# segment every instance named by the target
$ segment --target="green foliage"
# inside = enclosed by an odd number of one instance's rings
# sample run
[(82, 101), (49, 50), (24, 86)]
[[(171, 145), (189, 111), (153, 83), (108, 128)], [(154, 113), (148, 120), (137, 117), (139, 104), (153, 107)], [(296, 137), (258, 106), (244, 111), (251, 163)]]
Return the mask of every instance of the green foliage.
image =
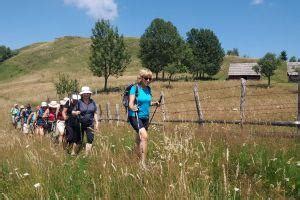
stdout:
[(294, 56), (292, 56), (289, 60), (289, 62), (297, 62), (297, 58)]
[(189, 66), (189, 70), (193, 75), (197, 77), (202, 76), (205, 74), (212, 76), (218, 73), (221, 67), (224, 55), (224, 52), (218, 39), (214, 32), (208, 29), (198, 29), (192, 28), (187, 34), (187, 42), (192, 50), (194, 58), (194, 65)]
[(228, 50), (226, 54), (226, 55), (233, 56), (239, 56), (239, 52), (237, 48), (233, 48), (232, 50)]
[(268, 78), (268, 86), (270, 86), (270, 82), (271, 76), (273, 76), (275, 72), (275, 71), (278, 67), (280, 65), (280, 61), (276, 58), (276, 55), (271, 53), (267, 53), (265, 56), (258, 61), (258, 65), (254, 66), (253, 69), (256, 73), (260, 73), (264, 76)]
[(157, 18), (152, 21), (150, 25), (145, 31), (140, 40), (140, 56), (142, 63), (143, 67), (150, 69), (152, 72), (156, 73), (156, 79), (159, 73), (167, 66), (174, 63), (178, 62), (182, 57), (183, 49), (184, 45), (184, 41), (179, 34), (176, 27), (170, 22), (167, 22), (159, 18)]
[(284, 50), (282, 51), (281, 52), (279, 58), (279, 59), (283, 61), (287, 61), (288, 59), (287, 54), (285, 50)]
[(18, 51), (12, 51), (10, 48), (3, 45), (1, 45), (0, 48), (0, 63), (16, 55), (17, 55)]
[(59, 96), (59, 98), (61, 98), (65, 96), (69, 96), (73, 93), (78, 93), (79, 89), (79, 83), (77, 79), (71, 79), (68, 75), (61, 73), (59, 75), (58, 81), (54, 83), (57, 93)]
[(113, 28), (110, 24), (110, 22), (106, 20), (102, 20), (96, 22), (94, 29), (92, 29), (92, 33), (91, 40), (92, 40), (90, 62), (89, 67), (93, 74), (99, 77), (104, 77), (105, 81), (104, 90), (107, 90), (107, 81), (110, 76), (115, 76), (117, 77), (122, 75), (130, 61), (130, 56), (125, 47), (124, 37), (119, 35), (117, 28)]

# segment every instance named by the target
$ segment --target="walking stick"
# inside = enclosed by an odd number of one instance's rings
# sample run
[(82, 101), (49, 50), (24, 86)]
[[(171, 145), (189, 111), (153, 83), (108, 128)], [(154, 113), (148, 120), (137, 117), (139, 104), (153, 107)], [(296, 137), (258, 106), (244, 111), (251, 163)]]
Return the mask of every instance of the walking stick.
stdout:
[[(158, 107), (157, 105), (156, 107), (149, 122), (148, 125), (149, 126), (150, 125), (155, 114)], [(162, 96), (161, 94), (159, 101), (158, 100), (159, 104), (160, 104), (162, 100)]]

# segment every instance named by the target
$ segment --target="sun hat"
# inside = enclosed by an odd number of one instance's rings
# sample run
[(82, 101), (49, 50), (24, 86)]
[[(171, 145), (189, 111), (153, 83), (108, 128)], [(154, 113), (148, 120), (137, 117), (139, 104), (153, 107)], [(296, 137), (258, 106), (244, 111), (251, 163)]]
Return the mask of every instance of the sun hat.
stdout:
[(81, 98), (81, 96), (76, 94), (73, 94), (72, 97), (73, 100), (80, 100)]
[(22, 105), (21, 104), (20, 109), (24, 109), (24, 105)]
[(47, 105), (51, 108), (57, 108), (59, 104), (58, 105), (57, 101), (52, 101)]
[(91, 92), (89, 87), (87, 86), (83, 86), (81, 89), (80, 95), (85, 94), (92, 94), (92, 92)]
[(63, 100), (66, 102), (70, 100), (70, 98), (66, 97), (65, 96)]
[(41, 107), (47, 107), (47, 103), (45, 102), (41, 102)]
[(66, 103), (66, 101), (64, 100), (60, 100), (59, 104), (61, 105), (65, 105)]
[(14, 107), (18, 106), (17, 102), (16, 104), (15, 102)]

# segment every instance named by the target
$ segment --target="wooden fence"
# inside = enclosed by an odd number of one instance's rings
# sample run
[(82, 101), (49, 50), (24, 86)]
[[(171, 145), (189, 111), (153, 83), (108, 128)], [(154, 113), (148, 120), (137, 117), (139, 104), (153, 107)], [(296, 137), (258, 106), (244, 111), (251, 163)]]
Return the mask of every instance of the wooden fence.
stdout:
[[(281, 92), (266, 92), (262, 94), (247, 94), (247, 83), (245, 79), (241, 79), (240, 85), (212, 89), (208, 89), (205, 91), (223, 91), (222, 95), (218, 97), (209, 97), (201, 96), (204, 91), (199, 95), (199, 89), (197, 84), (189, 92), (189, 90), (166, 97), (163, 91), (161, 92), (162, 100), (160, 109), (161, 117), (159, 120), (156, 116), (156, 121), (151, 123), (152, 124), (162, 125), (165, 123), (197, 123), (202, 126), (206, 123), (231, 124), (236, 124), (242, 127), (245, 125), (262, 125), (277, 126), (300, 127), (300, 88), (298, 83), (298, 91), (294, 92), (287, 91)], [(103, 122), (113, 123), (113, 121), (117, 122), (117, 126), (121, 122), (127, 122), (127, 115), (125, 111), (121, 111), (121, 104), (116, 104), (114, 109), (114, 114), (112, 114), (111, 104), (108, 102), (104, 105), (99, 104), (98, 111), (98, 119)], [(281, 98), (279, 96), (294, 95), (297, 94), (297, 101), (293, 102), (284, 102), (281, 104), (259, 104), (251, 107), (247, 107), (247, 98), (251, 97), (256, 98), (259, 96), (264, 96), (269, 97), (274, 94), (275, 98)], [(297, 118), (294, 120), (280, 121), (282, 120), (259, 120), (247, 119), (246, 112), (261, 111), (264, 110), (269, 111), (261, 114), (270, 115), (274, 115), (282, 113), (292, 114), (296, 114)], [(232, 98), (239, 99), (239, 108), (229, 109), (212, 109), (214, 108), (207, 109), (202, 107), (203, 101), (207, 100), (213, 101), (218, 99), (221, 100), (230, 99)], [(239, 119), (205, 119), (204, 111), (217, 112), (223, 111), (224, 112), (239, 111)], [(194, 104), (193, 108), (189, 109), (185, 107), (180, 111), (168, 112), (167, 105), (176, 105), (183, 103), (190, 106)], [(181, 114), (186, 115), (196, 115), (196, 119), (170, 119), (170, 115)], [(239, 86), (241, 90), (239, 95), (224, 95), (224, 91), (229, 90), (229, 91)], [(180, 96), (185, 97), (191, 94), (193, 98), (187, 99), (176, 100), (176, 97)], [(168, 102), (169, 99), (175, 99), (175, 101)], [(294, 109), (294, 111), (286, 111), (290, 109)], [(101, 109), (105, 107), (105, 110)]]

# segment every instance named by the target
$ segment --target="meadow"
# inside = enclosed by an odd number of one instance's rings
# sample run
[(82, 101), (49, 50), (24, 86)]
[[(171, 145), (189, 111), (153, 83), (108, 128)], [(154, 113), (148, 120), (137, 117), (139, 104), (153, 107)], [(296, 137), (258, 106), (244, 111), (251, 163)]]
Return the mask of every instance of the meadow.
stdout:
[[(42, 77), (38, 74), (32, 74), (26, 78), (18, 78), (12, 81), (0, 83), (0, 92), (1, 114), (0, 155), (0, 193), (1, 199), (152, 199), (261, 199), (296, 199), (300, 197), (300, 173), (299, 138), (296, 134), (296, 127), (251, 126), (247, 125), (242, 128), (238, 125), (222, 124), (206, 124), (202, 126), (197, 124), (181, 123), (167, 123), (163, 126), (151, 126), (149, 133), (149, 143), (148, 162), (150, 170), (146, 171), (140, 169), (134, 150), (134, 133), (127, 123), (120, 122), (118, 127), (114, 121), (110, 123), (104, 122), (100, 123), (100, 131), (96, 133), (93, 151), (89, 157), (84, 158), (82, 152), (75, 158), (69, 155), (47, 137), (42, 138), (25, 136), (14, 130), (11, 125), (8, 112), (14, 102), (37, 104), (46, 97), (56, 98), (54, 86), (52, 82), (53, 78)], [(239, 109), (240, 81), (204, 81), (190, 82), (180, 81), (172, 83), (173, 88), (167, 88), (165, 82), (156, 82), (152, 83), (153, 98), (158, 98), (162, 90), (165, 94), (168, 117), (178, 119), (196, 119), (195, 107), (192, 90), (195, 82), (198, 86), (205, 119), (239, 119)], [(254, 82), (249, 81), (247, 89), (246, 106), (249, 110), (247, 114), (248, 119), (273, 120), (295, 120), (296, 114), (296, 96), (295, 92), (297, 88), (294, 84), (284, 83), (273, 84), (271, 88), (264, 87), (266, 81)], [(93, 94), (94, 99), (103, 107), (109, 100), (113, 115), (114, 111), (113, 106), (121, 100), (120, 92)], [(135, 76), (125, 76), (118, 79), (111, 79), (111, 87), (123, 87), (126, 83), (135, 81)], [(103, 80), (96, 77), (80, 78), (80, 85), (89, 85), (95, 90)], [(260, 110), (250, 110), (259, 104), (266, 105), (276, 105), (267, 108), (271, 114), (261, 114)], [(154, 120), (161, 122), (162, 114), (159, 108)], [(285, 108), (287, 102), (293, 104), (285, 114), (280, 108)], [(216, 98), (223, 96), (232, 96), (232, 98)], [(291, 95), (284, 94), (287, 90)]]

